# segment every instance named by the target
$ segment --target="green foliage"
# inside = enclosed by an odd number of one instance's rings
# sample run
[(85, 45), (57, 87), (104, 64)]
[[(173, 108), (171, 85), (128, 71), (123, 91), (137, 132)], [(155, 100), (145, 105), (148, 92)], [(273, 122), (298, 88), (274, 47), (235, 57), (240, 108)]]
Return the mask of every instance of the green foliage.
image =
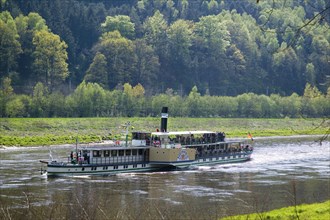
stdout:
[(101, 53), (97, 52), (93, 60), (93, 62), (90, 66), (85, 75), (84, 79), (86, 82), (90, 82), (97, 83), (104, 88), (107, 88), (108, 82), (107, 64), (106, 57)]
[(104, 33), (100, 39), (99, 43), (95, 46), (95, 50), (103, 54), (106, 58), (107, 63), (108, 79), (108, 87), (111, 88), (115, 87), (118, 84), (132, 81), (132, 76), (136, 62), (136, 57), (134, 53), (134, 45), (132, 41), (126, 38), (122, 37), (118, 31)]
[(10, 83), (10, 79), (6, 78), (3, 82), (0, 92), (1, 115), (9, 117), (80, 117), (127, 116), (131, 117), (136, 116), (142, 117), (159, 115), (160, 109), (164, 106), (168, 106), (173, 117), (223, 117), (232, 118), (236, 117), (241, 118), (275, 118), (324, 117), (329, 117), (330, 113), (330, 99), (315, 88), (307, 84), (305, 91), (305, 95), (302, 97), (294, 93), (290, 96), (281, 96), (277, 94), (273, 94), (269, 96), (252, 93), (246, 93), (236, 97), (203, 95), (198, 90), (197, 86), (194, 86), (188, 96), (184, 97), (179, 95), (170, 89), (164, 94), (160, 94), (152, 96), (146, 96), (144, 87), (140, 84), (133, 86), (127, 83), (112, 90), (107, 90), (96, 83), (89, 83), (84, 81), (75, 89), (73, 93), (66, 96), (59, 92), (55, 92), (49, 93), (48, 88), (44, 86), (41, 82), (37, 83), (31, 96), (14, 94)]
[(156, 54), (155, 51), (152, 46), (148, 45), (147, 44), (145, 40), (136, 40), (134, 43), (134, 48), (137, 59), (135, 71), (135, 73), (133, 77), (133, 82), (136, 83), (143, 83), (144, 87), (150, 88), (154, 87), (154, 82), (158, 81), (157, 80), (157, 76), (159, 73), (159, 66), (160, 68), (159, 58)]
[(101, 116), (106, 115), (107, 109), (107, 101), (106, 96), (107, 98), (106, 91), (102, 87), (95, 83), (88, 83), (82, 82), (77, 88), (74, 93), (69, 96), (67, 100), (68, 109), (71, 114), (77, 117), (97, 116)]
[(147, 43), (151, 45), (155, 48), (158, 55), (159, 56), (164, 56), (162, 55), (166, 53), (165, 47), (166, 49), (166, 30), (168, 27), (167, 23), (165, 19), (161, 12), (157, 10), (154, 14), (154, 15), (146, 19), (146, 20), (143, 25), (144, 29), (144, 39), (145, 37)]
[(299, 219), (303, 220), (316, 219), (329, 219), (330, 217), (330, 200), (327, 201), (322, 203), (308, 204), (304, 204), (296, 206), (292, 206), (266, 212), (262, 213), (256, 213), (244, 215), (221, 218), (223, 220), (241, 220), (248, 219), (255, 220), (260, 219), (261, 215), (263, 219), (275, 220), (279, 219), (284, 220)]
[(28, 117), (29, 115), (29, 109), (32, 101), (30, 97), (26, 95), (18, 95), (13, 98), (14, 99), (9, 100), (7, 104), (6, 103), (5, 115), (9, 117)]
[(113, 17), (111, 16), (107, 16), (105, 22), (101, 24), (102, 31), (105, 32), (111, 32), (116, 30), (119, 31), (122, 36), (128, 38), (132, 39), (134, 35), (135, 28), (134, 27), (134, 23), (132, 23), (129, 16), (122, 15), (118, 15)]
[(35, 45), (34, 58), (34, 63), (35, 71), (38, 77), (51, 91), (61, 83), (67, 78), (69, 73), (68, 69), (67, 58), (67, 51), (66, 53), (67, 44), (63, 41), (61, 41), (59, 36), (44, 30), (34, 32), (33, 43)]
[[(243, 93), (269, 94), (273, 93), (286, 96), (296, 93), (302, 96), (305, 84), (309, 83), (325, 93), (330, 84), (328, 74), (330, 66), (328, 59), (330, 41), (329, 22), (327, 15), (330, 10), (325, 0), (320, 0), (312, 4), (308, 1), (235, 1), (199, 0), (192, 2), (186, 0), (152, 1), (148, 0), (132, 1), (81, 1), (71, 0), (63, 2), (56, 0), (46, 0), (38, 2), (11, 0), (1, 4), (1, 19), (0, 76), (11, 76), (14, 86), (19, 86), (27, 94), (32, 91), (26, 86), (41, 81), (51, 90), (72, 90), (71, 85), (77, 86), (83, 81), (99, 83), (104, 88), (112, 89), (127, 82), (131, 84), (143, 84), (147, 94), (154, 94), (172, 89), (181, 95), (188, 95), (192, 86), (197, 85), (201, 94), (224, 95), (236, 96)], [(106, 63), (98, 58), (97, 51), (105, 56)], [(52, 63), (51, 53), (57, 63)], [(116, 31), (120, 32), (120, 36), (112, 33)], [(63, 83), (62, 78), (68, 79)], [(50, 47), (52, 41), (54, 45)]]
[(0, 12), (0, 77), (1, 77), (10, 73), (9, 72), (14, 70), (17, 66), (17, 61), (18, 55), (22, 52), (21, 45), (19, 42), (19, 37), (14, 19), (8, 11), (3, 11), (5, 12)]
[(13, 95), (13, 89), (11, 85), (11, 79), (7, 77), (6, 77), (1, 81), (0, 92), (0, 115), (1, 117), (6, 116), (6, 106), (8, 102), (9, 102)]

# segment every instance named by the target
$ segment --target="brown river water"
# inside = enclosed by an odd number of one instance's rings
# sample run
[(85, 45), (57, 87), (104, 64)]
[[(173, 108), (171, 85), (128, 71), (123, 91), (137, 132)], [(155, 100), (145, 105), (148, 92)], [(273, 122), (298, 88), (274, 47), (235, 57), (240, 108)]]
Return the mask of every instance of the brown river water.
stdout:
[(38, 160), (48, 160), (49, 150), (59, 157), (66, 157), (72, 147), (65, 146), (10, 148), (0, 149), (0, 219), (148, 219), (218, 219), (226, 216), (256, 212), (261, 212), (296, 204), (320, 202), (330, 199), (330, 140), (323, 141), (321, 146), (316, 137), (297, 137), (295, 138), (268, 138), (255, 140), (252, 160), (242, 163), (219, 165), (211, 167), (200, 167), (191, 170), (163, 172), (121, 174), (109, 176), (87, 176), (48, 178), (40, 173), (41, 165)]

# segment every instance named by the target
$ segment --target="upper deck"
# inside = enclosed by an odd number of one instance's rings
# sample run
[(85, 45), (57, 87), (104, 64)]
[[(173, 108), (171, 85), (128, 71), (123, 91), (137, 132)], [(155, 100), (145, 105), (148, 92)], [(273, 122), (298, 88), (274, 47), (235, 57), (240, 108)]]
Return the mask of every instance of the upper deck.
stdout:
[(173, 132), (152, 132), (151, 135), (156, 136), (182, 136), (197, 135), (212, 134), (216, 134), (216, 132), (210, 131), (177, 131)]

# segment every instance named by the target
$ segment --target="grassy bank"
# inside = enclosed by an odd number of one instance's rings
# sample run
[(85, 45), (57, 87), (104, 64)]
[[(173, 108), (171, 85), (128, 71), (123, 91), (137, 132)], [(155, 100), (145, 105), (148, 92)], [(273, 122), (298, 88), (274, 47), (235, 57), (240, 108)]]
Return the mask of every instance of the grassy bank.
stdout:
[[(60, 144), (75, 143), (77, 136), (80, 143), (97, 142), (103, 140), (114, 138), (123, 138), (124, 132), (122, 125), (129, 120), (133, 126), (135, 131), (155, 131), (159, 128), (160, 118), (13, 118), (0, 118), (0, 145), (11, 146), (30, 146)], [(268, 136), (310, 135), (315, 134), (324, 134), (328, 132), (329, 122), (322, 119), (233, 119), (211, 118), (170, 118), (168, 124), (169, 130), (201, 130), (224, 131), (228, 137), (236, 137), (245, 138), (250, 131), (255, 137)]]
[(304, 220), (330, 220), (330, 200), (322, 203), (308, 204), (304, 204), (296, 206), (287, 207), (267, 212), (259, 213), (255, 213), (246, 215), (232, 216), (220, 219), (223, 220), (257, 220), (261, 219), (274, 220), (291, 220), (295, 219)]

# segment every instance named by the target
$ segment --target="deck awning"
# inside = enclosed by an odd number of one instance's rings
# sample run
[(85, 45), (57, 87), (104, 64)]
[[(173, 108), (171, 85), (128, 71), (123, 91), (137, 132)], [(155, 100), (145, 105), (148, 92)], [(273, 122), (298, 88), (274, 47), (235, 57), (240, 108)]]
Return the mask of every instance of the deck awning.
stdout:
[(155, 136), (177, 136), (175, 135), (182, 136), (196, 135), (211, 134), (216, 134), (215, 132), (211, 131), (178, 131), (174, 132), (152, 132), (151, 134)]

